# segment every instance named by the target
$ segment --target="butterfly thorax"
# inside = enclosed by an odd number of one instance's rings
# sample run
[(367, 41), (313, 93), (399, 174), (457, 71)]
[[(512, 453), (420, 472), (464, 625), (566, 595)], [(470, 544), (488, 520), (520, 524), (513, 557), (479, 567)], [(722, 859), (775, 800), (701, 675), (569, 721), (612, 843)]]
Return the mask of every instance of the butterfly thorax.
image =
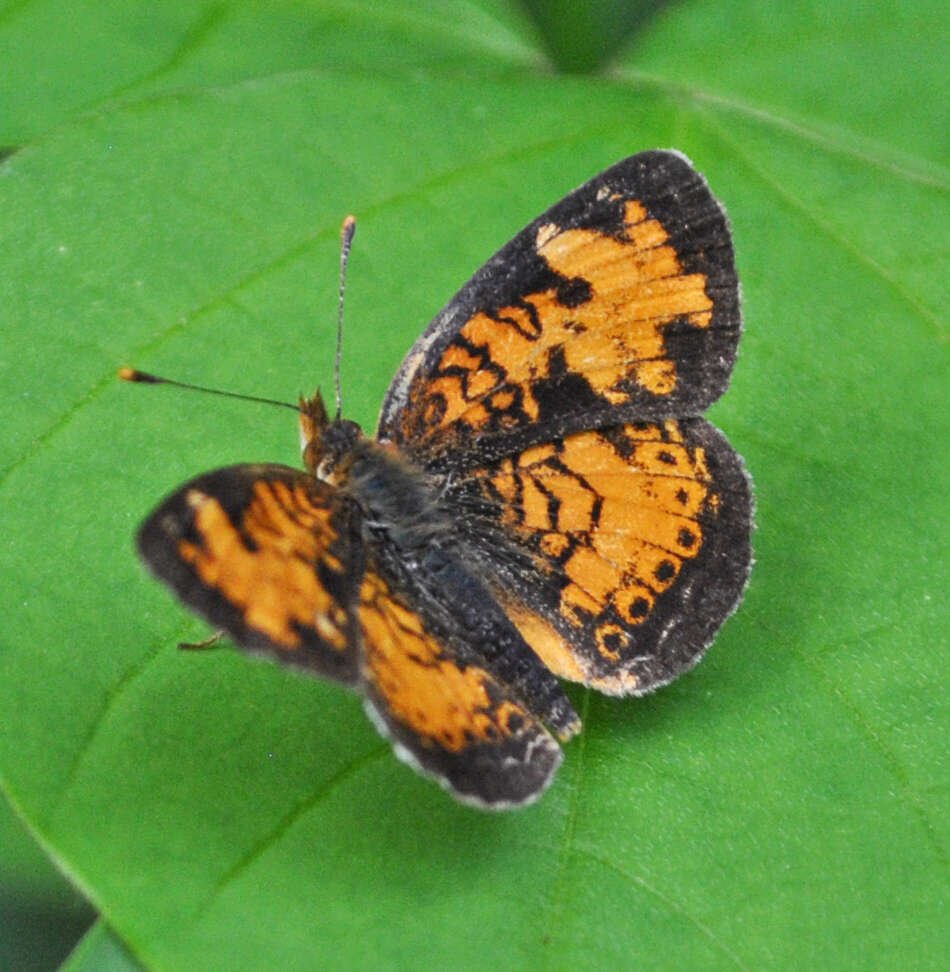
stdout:
[(313, 475), (346, 493), (359, 504), (367, 529), (387, 534), (389, 539), (405, 550), (426, 546), (449, 536), (449, 523), (439, 508), (439, 488), (425, 472), (412, 464), (393, 449), (365, 437), (358, 423), (338, 417), (330, 419), (318, 390), (313, 399), (301, 399), (301, 433), (304, 464)]

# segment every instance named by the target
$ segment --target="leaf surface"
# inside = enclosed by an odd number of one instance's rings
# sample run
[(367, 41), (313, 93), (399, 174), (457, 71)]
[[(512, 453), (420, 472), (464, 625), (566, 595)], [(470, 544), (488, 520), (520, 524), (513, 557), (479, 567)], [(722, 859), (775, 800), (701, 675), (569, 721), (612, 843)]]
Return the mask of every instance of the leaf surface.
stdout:
[[(895, 13), (841, 0), (819, 7), (696, 2), (666, 8), (603, 78), (554, 77), (524, 14), (501, 3), (379, 4), (243, 4), (75, 5), (47, 2), (0, 7), (5, 82), (26, 93), (0, 120), (0, 141), (16, 148), (0, 166), (0, 368), (7, 432), (0, 443), (0, 523), (5, 567), (0, 608), (0, 778), (9, 799), (137, 960), (151, 968), (569, 967), (742, 968), (940, 966), (948, 887), (947, 705), (941, 677), (947, 645), (948, 238), (947, 83), (934, 30), (943, 8), (916, 0)], [(343, 372), (345, 412), (371, 430), (390, 376), (422, 327), (481, 262), (546, 206), (620, 157), (655, 145), (680, 147), (707, 176), (734, 224), (747, 328), (732, 388), (710, 413), (744, 455), (757, 485), (757, 563), (745, 602), (698, 669), (649, 699), (623, 701), (574, 693), (587, 725), (541, 803), (518, 814), (487, 815), (462, 807), (396, 762), (349, 693), (228, 651), (181, 654), (174, 645), (206, 634), (136, 563), (130, 540), (140, 519), (168, 490), (203, 470), (242, 460), (297, 462), (296, 429), (285, 413), (116, 382), (121, 363), (238, 391), (286, 398), (332, 384), (339, 221), (353, 211), (360, 222), (349, 278)], [(50, 66), (31, 88), (23, 38), (44, 39)]]

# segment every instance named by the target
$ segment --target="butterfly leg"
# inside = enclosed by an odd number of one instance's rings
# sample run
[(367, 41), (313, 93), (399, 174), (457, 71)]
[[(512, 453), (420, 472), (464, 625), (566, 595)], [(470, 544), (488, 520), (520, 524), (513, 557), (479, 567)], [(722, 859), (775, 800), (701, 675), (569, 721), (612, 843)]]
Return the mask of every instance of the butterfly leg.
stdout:
[(224, 637), (225, 633), (222, 629), (200, 642), (191, 643), (185, 642), (180, 642), (177, 646), (179, 650), (194, 651), (199, 651), (206, 650), (218, 647), (218, 642)]

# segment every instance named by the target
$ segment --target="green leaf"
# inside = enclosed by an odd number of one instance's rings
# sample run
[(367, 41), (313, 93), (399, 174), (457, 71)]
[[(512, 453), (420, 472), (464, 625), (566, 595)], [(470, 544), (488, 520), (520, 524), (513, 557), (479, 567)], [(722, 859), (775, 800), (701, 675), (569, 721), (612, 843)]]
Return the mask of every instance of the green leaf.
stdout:
[[(937, 30), (943, 5), (913, 0), (896, 11), (845, 0), (815, 6), (696, 2), (666, 8), (603, 79), (554, 77), (520, 10), (497, 3), (350, 3), (71, 5), (38, 2), (0, 7), (4, 80), (24, 97), (4, 99), (0, 143), (18, 147), (0, 166), (0, 360), (5, 434), (0, 442), (0, 523), (5, 567), (0, 599), (0, 783), (52, 856), (147, 968), (481, 967), (942, 967), (948, 879), (948, 708), (941, 675), (947, 640), (948, 243), (947, 76)], [(139, 520), (167, 491), (198, 471), (241, 460), (296, 461), (296, 427), (282, 412), (115, 381), (121, 363), (235, 390), (283, 398), (332, 382), (339, 220), (350, 210), (360, 219), (349, 279), (343, 374), (346, 413), (370, 428), (391, 374), (425, 323), (484, 259), (546, 206), (612, 162), (639, 149), (673, 145), (689, 154), (730, 210), (744, 287), (747, 330), (732, 388), (711, 414), (745, 456), (758, 488), (757, 564), (745, 603), (697, 670), (651, 698), (620, 700), (575, 692), (586, 721), (553, 787), (534, 808), (501, 816), (465, 809), (397, 762), (347, 692), (229, 651), (181, 654), (174, 644), (206, 634), (136, 563), (130, 540)], [(31, 85), (28, 50), (49, 59)]]
[(8, 0), (0, 5), (0, 92), (17, 92), (16, 98), (5, 98), (0, 116), (0, 145), (14, 147), (69, 119), (156, 92), (228, 85), (294, 71), (318, 68), (367, 72), (380, 79), (392, 71), (409, 69), (469, 73), (476, 64), (480, 76), (535, 68), (547, 62), (521, 9), (502, 0), (452, 0), (435, 5), (419, 0), (380, 4), (367, 0), (324, 2), (317, 0), (283, 0), (269, 3), (264, 13), (256, 0), (194, 0), (142, 5), (125, 0), (32, 0)]
[(556, 66), (567, 73), (587, 73), (600, 69), (614, 57), (637, 27), (653, 15), (664, 0), (588, 0), (584, 3), (578, 3), (573, 0), (521, 0), (531, 14)]
[(118, 937), (100, 920), (88, 931), (60, 968), (59, 972), (141, 972), (143, 967), (137, 962)]
[(47, 859), (31, 835), (0, 793), (0, 936), (0, 969), (14, 969), (18, 972), (43, 972), (55, 966), (70, 950), (75, 940), (94, 919), (90, 908)]

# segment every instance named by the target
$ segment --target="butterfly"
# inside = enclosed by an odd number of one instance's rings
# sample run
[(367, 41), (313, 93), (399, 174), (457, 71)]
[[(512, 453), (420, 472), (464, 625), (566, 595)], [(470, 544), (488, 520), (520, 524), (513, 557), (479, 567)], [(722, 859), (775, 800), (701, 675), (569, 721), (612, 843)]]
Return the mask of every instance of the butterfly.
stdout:
[(139, 528), (138, 549), (145, 563), (182, 601), (241, 647), (351, 687), (362, 695), (367, 713), (401, 758), (441, 783), (462, 802), (495, 809), (529, 804), (546, 788), (562, 759), (561, 745), (582, 728), (561, 679), (614, 695), (640, 695), (668, 683), (696, 663), (741, 598), (751, 565), (752, 492), (742, 459), (702, 413), (728, 386), (740, 335), (739, 287), (727, 217), (700, 174), (677, 152), (656, 150), (630, 156), (584, 184), (531, 223), (485, 264), (434, 319), (408, 353), (385, 395), (375, 439), (338, 413), (331, 417), (319, 392), (299, 404), (304, 469), (269, 463), (237, 464), (197, 476), (170, 494)]

